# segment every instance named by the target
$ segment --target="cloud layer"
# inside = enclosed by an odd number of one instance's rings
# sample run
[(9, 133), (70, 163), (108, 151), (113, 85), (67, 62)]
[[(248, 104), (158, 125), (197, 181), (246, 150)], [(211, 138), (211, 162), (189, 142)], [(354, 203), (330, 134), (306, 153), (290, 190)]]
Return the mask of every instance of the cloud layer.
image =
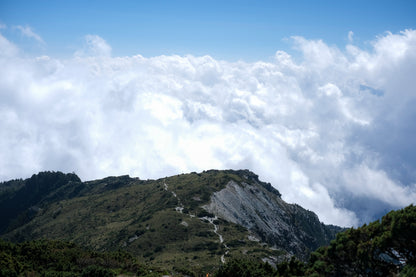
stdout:
[(143, 178), (156, 178), (184, 172), (231, 168), (249, 168), (280, 190), (285, 200), (315, 211), (324, 222), (347, 226), (370, 220), (389, 209), (408, 205), (416, 200), (416, 151), (413, 146), (416, 136), (416, 97), (414, 73), (416, 69), (416, 31), (406, 30), (397, 34), (385, 33), (371, 42), (370, 51), (353, 46), (352, 31), (350, 42), (344, 49), (328, 46), (324, 41), (293, 37), (294, 48), (299, 51), (300, 59), (295, 59), (285, 52), (277, 50), (274, 61), (249, 63), (220, 61), (208, 56), (111, 57), (111, 48), (101, 36), (87, 35), (84, 44), (71, 59), (55, 59), (47, 56), (26, 58), (15, 44), (0, 35), (0, 179), (25, 177), (42, 170), (74, 171), (85, 180), (113, 175), (129, 174)]

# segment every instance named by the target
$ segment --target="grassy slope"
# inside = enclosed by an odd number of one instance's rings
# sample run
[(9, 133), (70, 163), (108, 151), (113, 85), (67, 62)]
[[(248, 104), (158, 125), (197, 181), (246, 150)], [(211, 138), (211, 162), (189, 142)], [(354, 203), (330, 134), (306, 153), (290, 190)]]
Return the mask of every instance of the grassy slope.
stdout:
[[(416, 222), (416, 207), (411, 205), (401, 210), (393, 211), (385, 215), (382, 219), (356, 229), (352, 228), (342, 233), (338, 234), (336, 239), (328, 246), (319, 249), (313, 253), (308, 264), (293, 260), (278, 264), (276, 270), (267, 264), (246, 257), (242, 259), (232, 259), (216, 271), (212, 276), (306, 276), (401, 276), (406, 277), (415, 276), (416, 272), (415, 246)], [(206, 271), (190, 271), (188, 267), (180, 271), (163, 271), (143, 265), (140, 260), (126, 252), (95, 252), (73, 244), (59, 241), (34, 241), (15, 244), (0, 241), (0, 276), (120, 276), (143, 276), (154, 277), (172, 273), (176, 276), (190, 275), (195, 276), (206, 276)]]
[[(242, 181), (241, 177), (233, 171), (208, 171), (203, 173), (184, 174), (162, 179), (144, 181), (127, 177), (111, 177), (91, 182), (71, 184), (52, 192), (43, 202), (37, 215), (29, 222), (7, 234), (4, 237), (13, 241), (20, 241), (44, 238), (65, 240), (91, 247), (96, 250), (113, 250), (122, 249), (135, 254), (144, 262), (169, 269), (178, 268), (190, 268), (196, 273), (205, 272), (217, 267), (221, 263), (220, 258), (228, 251), (220, 242), (212, 224), (199, 218), (207, 213), (199, 206), (208, 203), (211, 193), (225, 187), (229, 180)], [(228, 256), (236, 257), (248, 254), (258, 258), (270, 255), (278, 256), (283, 253), (248, 240), (248, 231), (237, 225), (219, 220), (219, 231), (224, 237), (224, 243), (230, 245)], [(176, 211), (179, 206), (183, 207), (183, 213)]]

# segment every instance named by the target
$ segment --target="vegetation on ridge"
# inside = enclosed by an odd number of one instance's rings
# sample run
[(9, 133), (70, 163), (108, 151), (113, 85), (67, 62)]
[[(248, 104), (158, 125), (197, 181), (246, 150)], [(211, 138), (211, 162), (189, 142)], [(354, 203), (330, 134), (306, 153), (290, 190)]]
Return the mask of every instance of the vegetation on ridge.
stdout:
[[(412, 205), (401, 210), (389, 212), (382, 219), (356, 229), (352, 228), (342, 233), (338, 234), (336, 239), (327, 246), (323, 247), (312, 253), (309, 263), (303, 263), (293, 258), (289, 261), (282, 262), (273, 267), (254, 258), (247, 257), (230, 260), (211, 273), (214, 277), (221, 277), (306, 276), (398, 276), (405, 277), (416, 276), (416, 207)], [(205, 276), (207, 271), (196, 272), (185, 268), (177, 268), (166, 271), (150, 268), (142, 264), (133, 255), (122, 251), (102, 253), (84, 249), (72, 243), (56, 241), (35, 241), (16, 244), (0, 241), (0, 276), (18, 276), (31, 274), (31, 276), (114, 276), (121, 274), (128, 276), (160, 276), (166, 274), (171, 274), (177, 276)]]
[(43, 240), (26, 242), (15, 244), (0, 240), (0, 276), (5, 276), (9, 277), (18, 276), (46, 276), (50, 277), (54, 276), (113, 276), (121, 274), (144, 276), (160, 276), (162, 272), (158, 272), (142, 264), (131, 254), (123, 251), (109, 252), (98, 252), (85, 249), (73, 243), (58, 241), (49, 241)]
[(38, 204), (46, 201), (49, 195), (53, 192), (65, 186), (72, 186), (76, 183), (80, 184), (81, 182), (78, 176), (72, 173), (70, 174), (66, 174), (59, 172), (40, 172), (39, 174), (35, 174), (30, 178), (26, 180), (21, 179), (0, 183), (0, 234), (8, 229), (11, 230), (31, 220), (38, 210)]
[[(84, 182), (73, 180), (56, 187), (51, 183), (45, 182), (42, 186), (46, 191), (37, 203), (23, 201), (22, 215), (32, 210), (30, 217), (17, 217), (12, 227), (5, 228), (0, 237), (15, 242), (21, 242), (48, 238), (49, 239), (70, 241), (100, 251), (116, 251), (120, 249), (132, 253), (144, 263), (157, 267), (179, 270), (190, 269), (196, 274), (211, 270), (220, 264), (222, 255), (226, 258), (250, 255), (259, 259), (264, 256), (280, 256), (286, 253), (281, 250), (273, 249), (266, 245), (249, 239), (249, 231), (241, 226), (219, 219), (209, 222), (215, 217), (200, 207), (208, 203), (213, 192), (223, 189), (231, 179), (237, 182), (255, 180), (258, 176), (248, 171), (225, 171), (211, 170), (200, 173), (183, 174), (154, 180), (142, 180), (128, 176), (110, 177), (99, 180)], [(15, 201), (25, 187), (33, 185), (28, 180), (17, 180), (18, 185), (12, 185), (8, 182), (0, 184), (0, 199), (7, 199), (8, 203), (18, 203)], [(59, 179), (66, 180), (68, 176), (58, 172), (47, 172), (38, 175), (52, 175), (51, 180)], [(225, 242), (220, 242), (219, 235), (215, 233), (214, 223)], [(30, 179), (40, 179), (35, 175)], [(6, 213), (7, 209), (1, 210)]]
[(335, 240), (331, 242), (329, 246), (322, 247), (312, 254), (310, 260), (309, 265), (308, 274), (315, 273), (320, 276), (338, 276), (342, 275), (367, 276), (386, 276), (398, 273), (407, 265), (406, 272), (412, 269), (414, 274), (416, 271), (416, 207), (411, 205), (403, 209), (391, 212), (382, 217), (381, 221), (375, 221), (369, 224), (356, 229), (352, 228), (344, 232), (338, 234)]
[[(416, 250), (416, 208), (412, 206), (388, 213), (382, 219), (356, 229), (352, 228), (338, 235), (334, 241), (312, 253), (308, 264), (289, 257), (288, 252), (271, 247), (244, 227), (216, 217), (202, 207), (209, 202), (213, 193), (223, 190), (231, 180), (244, 187), (243, 183), (257, 185), (252, 189), (256, 193), (279, 196), (279, 192), (267, 184), (259, 181), (257, 176), (249, 171), (222, 171), (212, 170), (199, 173), (183, 174), (156, 180), (142, 180), (128, 176), (112, 177), (83, 183), (75, 174), (65, 174), (58, 172), (39, 173), (26, 180), (16, 180), (0, 183), (1, 238), (20, 243), (0, 242), (0, 267), (3, 271), (1, 276), (23, 275), (27, 273), (36, 276), (81, 276), (85, 274), (107, 275), (122, 274), (142, 276), (148, 274), (161, 275), (165, 269), (169, 274), (196, 276), (214, 273), (218, 276), (257, 276), (341, 276), (345, 275), (382, 276), (398, 274), (402, 276), (415, 276), (416, 270), (415, 254)], [(287, 211), (296, 212), (289, 216), (291, 223), (313, 235), (316, 231), (311, 224), (314, 214), (294, 205), (288, 205)], [(7, 214), (9, 209), (17, 217), (13, 218)], [(87, 262), (83, 264), (79, 257), (85, 257)], [(60, 241), (44, 241), (44, 237)], [(82, 245), (91, 250), (76, 246)]]

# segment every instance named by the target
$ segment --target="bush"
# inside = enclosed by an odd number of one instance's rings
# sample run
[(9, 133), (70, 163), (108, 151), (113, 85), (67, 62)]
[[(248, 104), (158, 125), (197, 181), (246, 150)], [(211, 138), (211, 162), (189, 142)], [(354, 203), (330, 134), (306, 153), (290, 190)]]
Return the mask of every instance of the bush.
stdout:
[(399, 277), (409, 277), (416, 276), (416, 266), (412, 265), (406, 265), (400, 273)]
[(260, 277), (275, 276), (278, 274), (277, 271), (272, 268), (269, 264), (256, 261), (248, 260), (239, 260), (235, 259), (237, 260), (232, 260), (225, 264), (220, 267), (220, 268), (214, 276), (217, 277)]
[(99, 266), (93, 265), (84, 269), (81, 274), (82, 277), (112, 277), (116, 276), (115, 274), (110, 271), (110, 270)]
[(215, 215), (203, 209), (201, 209), (197, 214), (198, 217), (206, 217), (204, 216), (212, 218), (216, 216)]

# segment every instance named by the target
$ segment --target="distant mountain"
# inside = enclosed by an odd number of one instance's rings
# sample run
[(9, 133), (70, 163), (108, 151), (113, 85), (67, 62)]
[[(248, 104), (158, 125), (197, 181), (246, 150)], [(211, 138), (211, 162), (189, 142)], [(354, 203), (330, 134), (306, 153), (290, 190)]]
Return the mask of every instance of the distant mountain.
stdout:
[(248, 257), (273, 263), (287, 260), (293, 255), (306, 262), (311, 252), (320, 246), (327, 245), (342, 228), (322, 224), (314, 213), (306, 210), (297, 205), (288, 204), (281, 199), (280, 193), (269, 184), (259, 180), (257, 175), (247, 170), (211, 170), (200, 173), (191, 173), (162, 178), (157, 180), (142, 180), (128, 176), (110, 177), (99, 180), (83, 182), (74, 174), (64, 174), (60, 172), (42, 172), (24, 180), (16, 180), (0, 183), (0, 234), (3, 239), (19, 242), (44, 238), (74, 242), (100, 251), (121, 249), (132, 253), (148, 264), (170, 269), (191, 270), (196, 274), (206, 272), (230, 259)]

